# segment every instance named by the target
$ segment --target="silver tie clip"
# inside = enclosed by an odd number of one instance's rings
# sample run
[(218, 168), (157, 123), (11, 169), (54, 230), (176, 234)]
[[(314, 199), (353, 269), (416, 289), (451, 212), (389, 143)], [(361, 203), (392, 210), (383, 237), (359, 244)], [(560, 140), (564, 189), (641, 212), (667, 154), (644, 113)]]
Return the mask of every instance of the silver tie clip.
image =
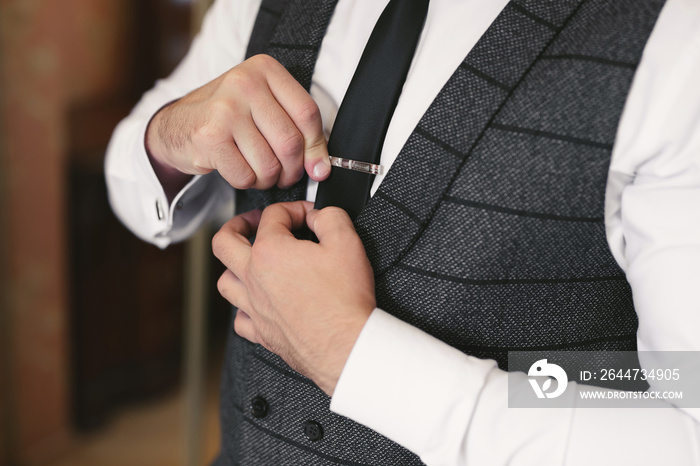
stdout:
[(364, 173), (376, 175), (382, 175), (384, 171), (384, 167), (381, 165), (337, 157), (330, 156), (331, 165), (336, 167), (348, 169)]

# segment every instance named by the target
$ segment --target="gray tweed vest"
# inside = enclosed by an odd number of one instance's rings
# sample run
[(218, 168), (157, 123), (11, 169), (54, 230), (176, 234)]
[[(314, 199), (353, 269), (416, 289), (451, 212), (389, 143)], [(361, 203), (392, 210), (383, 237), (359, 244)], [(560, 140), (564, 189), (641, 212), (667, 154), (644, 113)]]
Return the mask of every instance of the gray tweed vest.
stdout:
[[(620, 116), (639, 58), (664, 1), (660, 0), (517, 0), (509, 3), (451, 77), (418, 124), (379, 189), (355, 222), (376, 274), (377, 305), (468, 354), (495, 360), (505, 370), (507, 350), (635, 350), (637, 320), (628, 283), (609, 251), (604, 229), (604, 197), (611, 152)], [(291, 370), (279, 357), (236, 336), (231, 329), (222, 384), (222, 452), (217, 464), (268, 465), (422, 465), (414, 454), (368, 429), (329, 411), (329, 398), (308, 379)], [(317, 54), (336, 2), (332, 0), (263, 1), (249, 49), (274, 55), (308, 90)], [(238, 192), (239, 209), (261, 208), (274, 202), (304, 198), (306, 180), (289, 190)], [(303, 429), (309, 419), (323, 428), (323, 439), (311, 442)]]

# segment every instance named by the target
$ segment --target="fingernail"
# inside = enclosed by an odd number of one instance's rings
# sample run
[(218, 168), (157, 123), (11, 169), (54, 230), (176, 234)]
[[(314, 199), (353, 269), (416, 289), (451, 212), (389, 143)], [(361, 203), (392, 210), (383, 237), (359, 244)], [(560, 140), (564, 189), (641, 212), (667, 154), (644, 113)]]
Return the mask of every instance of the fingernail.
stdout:
[(315, 178), (325, 178), (330, 172), (330, 163), (325, 160), (321, 160), (313, 167), (313, 174)]

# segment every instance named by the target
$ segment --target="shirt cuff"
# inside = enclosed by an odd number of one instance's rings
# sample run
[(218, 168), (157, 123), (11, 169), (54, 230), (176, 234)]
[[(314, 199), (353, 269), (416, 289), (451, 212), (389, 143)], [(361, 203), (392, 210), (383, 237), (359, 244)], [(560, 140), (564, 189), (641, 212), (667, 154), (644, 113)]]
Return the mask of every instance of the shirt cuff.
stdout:
[(526, 373), (509, 374), (499, 369), (494, 361), (469, 356), (426, 333), (398, 319), (379, 309), (375, 309), (360, 334), (342, 372), (331, 401), (331, 410), (370, 428), (417, 454), (426, 465), (511, 464), (534, 464), (563, 465), (573, 409), (510, 409), (507, 403), (509, 390), (526, 393), (531, 390)]
[(113, 209), (121, 221), (135, 234), (142, 239), (163, 248), (174, 242), (183, 240), (193, 233), (203, 222), (224, 205), (230, 205), (233, 200), (233, 189), (215, 172), (205, 175), (195, 175), (170, 203), (153, 169), (143, 142), (148, 121), (133, 118), (122, 121), (115, 131), (117, 137), (113, 137), (107, 152), (105, 168), (110, 200)]
[(332, 411), (367, 426), (419, 455), (424, 460), (443, 455), (444, 451), (458, 451), (466, 436), (466, 432), (480, 394), (489, 375), (496, 367), (495, 361), (471, 357), (418, 329), (377, 308), (370, 316), (352, 350), (337, 384), (331, 403)]

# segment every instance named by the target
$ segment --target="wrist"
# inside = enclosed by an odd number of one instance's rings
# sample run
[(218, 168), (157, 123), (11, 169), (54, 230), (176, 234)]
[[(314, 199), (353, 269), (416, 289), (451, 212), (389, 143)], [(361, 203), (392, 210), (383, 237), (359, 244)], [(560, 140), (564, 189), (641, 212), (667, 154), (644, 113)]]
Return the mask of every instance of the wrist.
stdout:
[(169, 104), (168, 104), (153, 115), (146, 128), (144, 139), (144, 147), (152, 167), (162, 186), (170, 202), (175, 196), (189, 181), (192, 177), (192, 175), (184, 173), (174, 166), (166, 156), (168, 150), (162, 142), (161, 137), (162, 132), (160, 127), (163, 119), (163, 111)]
[(364, 309), (360, 312), (353, 314), (353, 318), (342, 327), (343, 329), (342, 333), (334, 338), (335, 344), (335, 350), (328, 353), (333, 355), (329, 365), (330, 370), (323, 374), (315, 381), (319, 387), (327, 394), (332, 397), (340, 377), (361, 332), (374, 309), (374, 305), (371, 309)]

